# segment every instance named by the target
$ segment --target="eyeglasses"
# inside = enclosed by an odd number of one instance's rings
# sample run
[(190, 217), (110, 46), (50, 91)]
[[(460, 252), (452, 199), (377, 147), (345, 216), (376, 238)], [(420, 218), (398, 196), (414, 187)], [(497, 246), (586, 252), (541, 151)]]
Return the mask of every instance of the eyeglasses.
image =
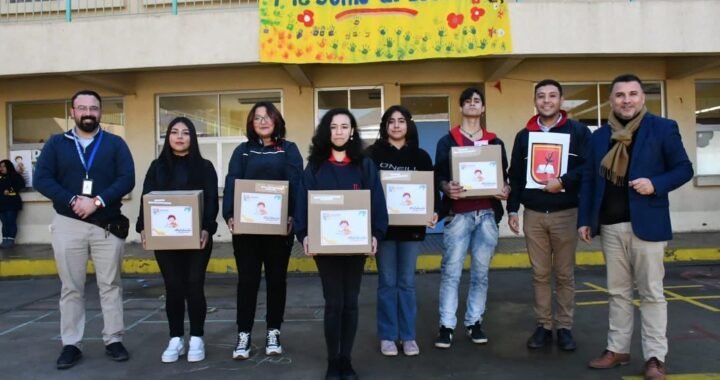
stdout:
[(255, 116), (253, 120), (257, 123), (261, 123), (268, 122), (272, 120), (270, 116), (268, 115), (264, 115), (266, 116)]
[(89, 111), (94, 112), (98, 112), (100, 111), (100, 107), (96, 106), (89, 106), (91, 107), (83, 106), (76, 106), (78, 107), (73, 107), (77, 110), (83, 112)]

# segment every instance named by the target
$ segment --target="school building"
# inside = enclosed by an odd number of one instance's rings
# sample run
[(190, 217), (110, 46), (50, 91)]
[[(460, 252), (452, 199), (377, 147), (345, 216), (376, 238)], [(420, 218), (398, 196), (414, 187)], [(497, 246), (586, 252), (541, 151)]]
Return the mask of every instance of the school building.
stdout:
[[(244, 138), (247, 113), (254, 102), (265, 99), (277, 103), (287, 122), (288, 136), (306, 154), (316, 122), (325, 109), (341, 106), (350, 108), (359, 119), (364, 140), (375, 140), (382, 111), (393, 103), (407, 106), (413, 113), (420, 132), (421, 145), (434, 156), (436, 140), (460, 120), (458, 97), (463, 88), (476, 85), (486, 91), (486, 126), (505, 141), (509, 154), (515, 135), (533, 113), (533, 84), (550, 77), (565, 85), (565, 110), (594, 129), (607, 119), (609, 83), (617, 74), (634, 73), (644, 80), (649, 111), (677, 120), (685, 146), (694, 165), (695, 179), (671, 194), (673, 228), (677, 231), (720, 231), (720, 37), (720, 1), (708, 0), (546, 0), (507, 1), (513, 46), (509, 53), (474, 57), (354, 64), (301, 64), (259, 63), (260, 4), (268, 0), (1, 0), (0, 11), (0, 157), (33, 162), (48, 136), (74, 127), (69, 114), (69, 96), (85, 87), (99, 92), (104, 98), (102, 125), (126, 139), (135, 159), (136, 187), (124, 202), (123, 212), (134, 222), (138, 215), (143, 177), (164, 142), (164, 131), (172, 117), (189, 116), (199, 129), (202, 154), (214, 163), (222, 183), (232, 151)], [(22, 193), (24, 208), (19, 217), (18, 244), (49, 243), (48, 225), (54, 214), (50, 201), (32, 189)], [(223, 223), (214, 239), (227, 242), (230, 236)], [(505, 221), (501, 222), (501, 234), (510, 235)], [(128, 241), (139, 241), (139, 236), (132, 231)]]

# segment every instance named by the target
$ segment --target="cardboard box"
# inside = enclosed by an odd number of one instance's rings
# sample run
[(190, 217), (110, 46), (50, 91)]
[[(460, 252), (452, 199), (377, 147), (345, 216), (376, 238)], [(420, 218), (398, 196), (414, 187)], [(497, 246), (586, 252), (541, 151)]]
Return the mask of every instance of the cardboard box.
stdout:
[(451, 154), (452, 179), (460, 183), (466, 190), (461, 196), (463, 198), (492, 196), (502, 192), (504, 185), (503, 170), (502, 166), (501, 149), (499, 145), (485, 145), (483, 146), (451, 147)]
[(252, 180), (236, 180), (234, 195), (234, 225), (233, 234), (287, 235), (288, 204), (289, 186), (288, 181)]
[(371, 209), (370, 190), (339, 190), (337, 191), (308, 191), (308, 251), (315, 254), (324, 254), (345, 255), (368, 254), (372, 251)]
[(434, 173), (430, 171), (380, 171), (381, 181), (385, 195), (389, 220), (389, 225), (400, 226), (424, 226), (432, 219), (434, 211)]
[(202, 190), (194, 190), (190, 191), (155, 191), (144, 195), (143, 200), (145, 235), (145, 250), (170, 250), (201, 249), (200, 244), (204, 199)]

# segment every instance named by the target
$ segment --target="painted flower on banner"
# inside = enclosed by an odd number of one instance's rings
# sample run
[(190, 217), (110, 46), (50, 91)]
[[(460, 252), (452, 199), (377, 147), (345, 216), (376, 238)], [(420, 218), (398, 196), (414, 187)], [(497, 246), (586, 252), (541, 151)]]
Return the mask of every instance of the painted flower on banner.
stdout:
[(464, 16), (462, 14), (450, 13), (447, 17), (447, 22), (449, 27), (453, 29), (455, 29), (460, 25), (463, 23)]
[(485, 13), (485, 11), (483, 8), (473, 7), (471, 9), (471, 16), (472, 20), (477, 22)]
[(308, 10), (304, 10), (301, 14), (298, 14), (297, 18), (298, 22), (302, 23), (306, 27), (312, 27), (314, 24), (314, 14), (312, 11)]

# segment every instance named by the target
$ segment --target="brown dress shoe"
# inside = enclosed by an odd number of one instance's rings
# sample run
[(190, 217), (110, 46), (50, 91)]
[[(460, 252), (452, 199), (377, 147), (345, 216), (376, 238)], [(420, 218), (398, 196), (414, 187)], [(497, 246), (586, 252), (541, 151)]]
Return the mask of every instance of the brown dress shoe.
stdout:
[(605, 349), (600, 357), (592, 360), (588, 364), (590, 368), (601, 369), (607, 369), (616, 367), (619, 365), (625, 365), (629, 363), (630, 359), (630, 354), (626, 353), (616, 353)]
[(664, 363), (655, 357), (651, 357), (645, 364), (644, 380), (665, 380), (665, 368)]

